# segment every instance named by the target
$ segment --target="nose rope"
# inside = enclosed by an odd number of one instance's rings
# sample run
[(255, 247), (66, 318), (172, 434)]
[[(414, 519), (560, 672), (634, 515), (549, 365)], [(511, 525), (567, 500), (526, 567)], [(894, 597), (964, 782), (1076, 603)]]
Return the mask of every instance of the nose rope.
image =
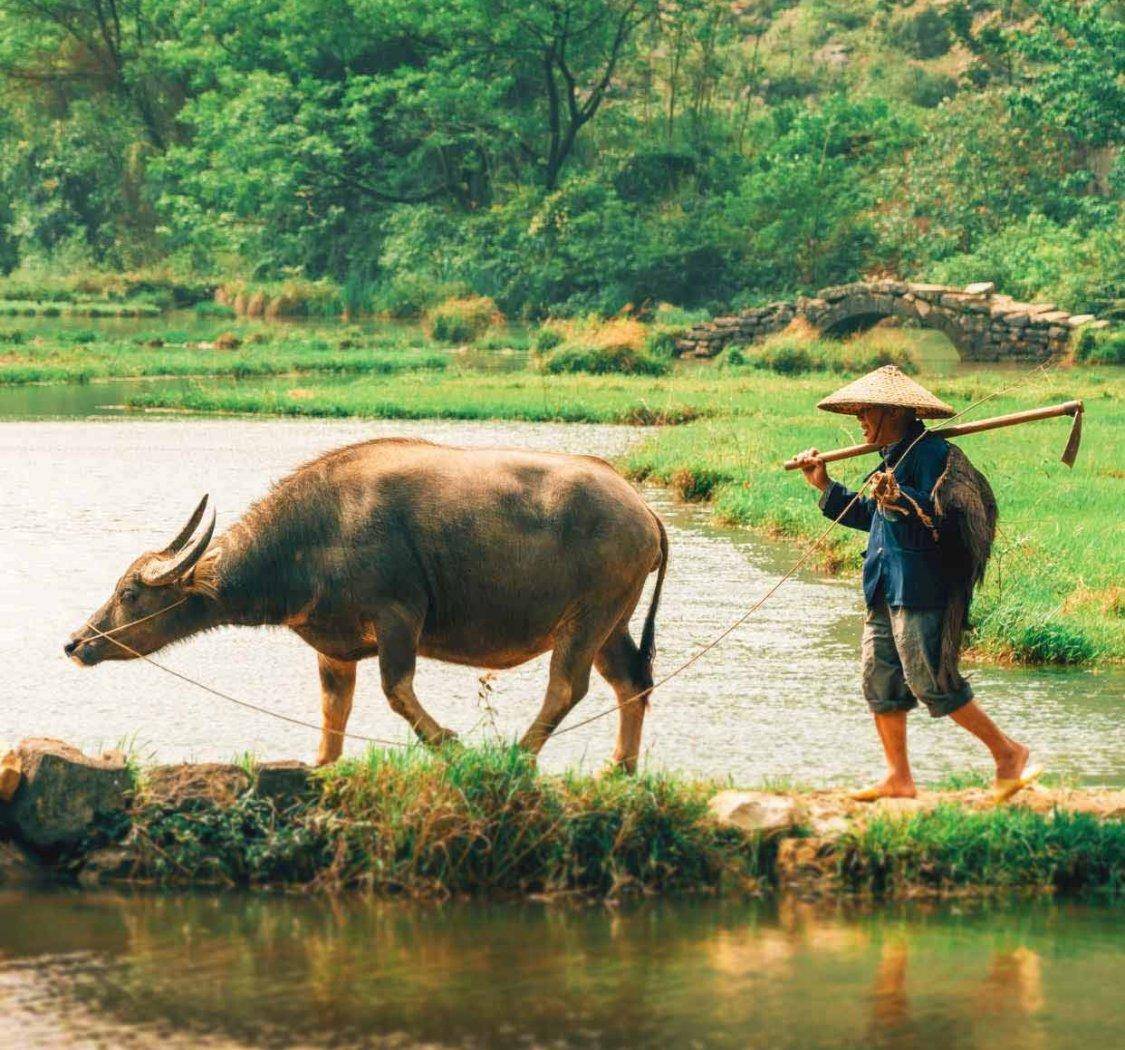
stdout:
[(164, 614), (183, 604), (189, 599), (185, 596), (163, 608), (145, 616), (103, 632), (88, 621), (85, 622), (84, 626), (102, 637), (108, 637)]
[[(782, 577), (756, 602), (736, 620), (691, 656), (651, 686), (614, 705), (568, 726), (554, 729), (550, 735), (554, 737), (576, 730), (646, 698), (656, 689), (663, 686), (695, 664), (741, 626), (756, 612), (806, 563), (862, 496), (870, 481), (868, 477), (837, 517), (828, 525)], [(185, 601), (186, 597), (172, 605), (108, 632), (102, 631), (88, 622), (86, 626), (96, 635), (106, 639), (137, 658), (182, 681), (242, 708), (291, 724), (341, 738), (393, 747), (408, 747), (409, 743), (378, 738), (317, 725), (238, 698), (210, 686), (138, 652), (110, 635), (164, 613)], [(1045, 376), (1055, 365), (1046, 362), (1016, 381), (973, 402), (949, 419), (958, 419), (985, 403), (1024, 384), (1036, 376)], [(893, 475), (914, 447), (929, 432), (924, 428), (910, 443), (889, 470)], [(529, 729), (543, 724), (540, 719), (535, 719)]]
[(195, 686), (214, 696), (246, 709), (292, 724), (343, 738), (394, 747), (409, 746), (401, 741), (395, 741), (332, 729), (314, 724), (238, 698), (207, 685), (189, 676), (155, 660), (95, 627), (88, 624), (97, 636), (105, 638), (133, 656), (166, 673), (184, 682)]

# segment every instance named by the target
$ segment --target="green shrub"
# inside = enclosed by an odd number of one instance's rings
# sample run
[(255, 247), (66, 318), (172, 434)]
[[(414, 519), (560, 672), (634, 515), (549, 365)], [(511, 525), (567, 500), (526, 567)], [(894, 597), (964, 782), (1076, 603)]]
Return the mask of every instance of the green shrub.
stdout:
[(463, 284), (451, 282), (438, 282), (426, 276), (410, 273), (397, 274), (387, 282), (376, 287), (371, 297), (372, 308), (375, 313), (395, 318), (412, 319), (422, 317), (430, 308), (448, 299), (467, 296), (468, 290)]
[(602, 374), (624, 374), (658, 376), (666, 374), (671, 367), (669, 362), (623, 344), (604, 346), (578, 346), (567, 344), (540, 356), (537, 363), (540, 370), (549, 374), (579, 373)]
[(458, 343), (470, 342), (505, 320), (492, 299), (480, 295), (463, 298), (450, 298), (427, 312), (426, 321), (430, 334), (435, 339)]
[(1078, 360), (1092, 364), (1109, 364), (1118, 365), (1125, 364), (1125, 329), (1118, 328), (1098, 331), (1081, 330), (1077, 340), (1076, 356)]
[(26, 335), (24, 331), (20, 329), (0, 329), (0, 342), (12, 344), (20, 344), (24, 342)]
[(940, 11), (933, 7), (925, 7), (918, 11), (901, 13), (892, 20), (889, 32), (890, 39), (914, 58), (929, 59), (944, 55), (949, 49), (952, 41), (950, 28)]
[(931, 109), (957, 94), (958, 83), (955, 77), (943, 73), (927, 71), (924, 67), (912, 64), (903, 72), (901, 88), (904, 97), (913, 104), (926, 109)]
[(545, 325), (537, 331), (533, 343), (534, 349), (539, 352), (550, 351), (563, 343), (566, 335), (558, 329)]
[(682, 331), (681, 327), (662, 326), (654, 325), (650, 327), (644, 343), (644, 349), (647, 354), (656, 357), (671, 358), (675, 356), (675, 342)]

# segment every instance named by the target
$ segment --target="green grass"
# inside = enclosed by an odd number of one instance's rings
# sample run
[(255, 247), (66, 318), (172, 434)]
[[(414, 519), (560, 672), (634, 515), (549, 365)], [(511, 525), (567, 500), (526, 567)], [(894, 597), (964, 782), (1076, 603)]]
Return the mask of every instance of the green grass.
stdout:
[[(323, 374), (388, 374), (404, 371), (445, 369), (450, 356), (431, 348), (405, 346), (399, 337), (363, 340), (364, 345), (352, 345), (352, 340), (329, 341), (317, 336), (286, 335), (264, 342), (245, 341), (235, 349), (202, 349), (184, 333), (165, 331), (150, 338), (166, 345), (154, 346), (115, 339), (77, 339), (84, 333), (71, 333), (57, 338), (19, 339), (0, 343), (0, 386), (43, 382), (86, 382), (94, 379), (162, 376), (259, 377), (311, 372)], [(227, 329), (219, 326), (211, 339)]]
[(133, 407), (320, 417), (355, 416), (392, 419), (444, 418), (477, 420), (508, 419), (528, 421), (657, 424), (688, 422), (710, 412), (707, 388), (633, 377), (577, 376), (548, 377), (525, 372), (501, 374), (450, 370), (440, 374), (412, 375), (408, 384), (389, 377), (365, 376), (359, 379), (325, 379), (303, 384), (297, 393), (285, 382), (210, 384), (190, 390), (160, 391), (133, 396), (128, 402)]
[(301, 883), (324, 889), (352, 887), (432, 897), (467, 894), (575, 893), (598, 897), (659, 893), (712, 893), (729, 888), (757, 888), (772, 867), (774, 848), (758, 838), (715, 824), (706, 813), (711, 787), (662, 775), (635, 776), (539, 775), (532, 758), (515, 747), (453, 748), (435, 754), (416, 746), (400, 750), (371, 750), (361, 758), (342, 761), (320, 774), (320, 793), (282, 813), (251, 792), (227, 807), (199, 799), (178, 805), (146, 801), (142, 792), (132, 816), (130, 837), (138, 846), (143, 873), (161, 880), (239, 884)]
[(1048, 889), (1065, 893), (1095, 889), (1117, 895), (1125, 885), (1125, 821), (1100, 820), (1088, 814), (1057, 811), (1047, 816), (1016, 807), (973, 812), (948, 804), (906, 820), (878, 817), (842, 841), (837, 852), (840, 875), (847, 886), (895, 896), (918, 887), (945, 889), (961, 887)]
[[(147, 797), (143, 775), (132, 812), (90, 845), (125, 839), (135, 856), (134, 876), (169, 883), (205, 883), (235, 886), (299, 885), (320, 890), (355, 888), (421, 897), (559, 895), (614, 899), (629, 895), (670, 895), (760, 892), (777, 881), (778, 841), (717, 824), (708, 813), (708, 800), (721, 785), (664, 774), (624, 775), (541, 774), (529, 756), (511, 745), (474, 747), (373, 749), (316, 773), (313, 793), (280, 809), (250, 789), (232, 802)], [(1059, 812), (1045, 815), (1013, 807), (976, 812), (949, 805), (909, 818), (877, 817), (829, 845), (826, 876), (834, 870), (844, 888), (895, 896), (926, 890), (1047, 887), (1063, 893), (1093, 890), (1120, 893), (1125, 872), (1125, 821)], [(239, 763), (253, 775), (253, 759), (244, 755)]]

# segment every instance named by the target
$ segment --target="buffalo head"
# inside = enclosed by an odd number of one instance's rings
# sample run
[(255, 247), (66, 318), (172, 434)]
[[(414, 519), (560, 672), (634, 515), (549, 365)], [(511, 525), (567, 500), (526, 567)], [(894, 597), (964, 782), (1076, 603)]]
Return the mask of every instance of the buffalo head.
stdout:
[(82, 666), (92, 666), (106, 660), (120, 660), (148, 654), (199, 629), (200, 605), (208, 601), (192, 584), (192, 570), (207, 549), (215, 530), (215, 516), (213, 508), (203, 529), (198, 529), (208, 509), (208, 499), (205, 495), (180, 532), (163, 550), (144, 554), (133, 562), (117, 583), (111, 597), (71, 637), (64, 647), (65, 654)]

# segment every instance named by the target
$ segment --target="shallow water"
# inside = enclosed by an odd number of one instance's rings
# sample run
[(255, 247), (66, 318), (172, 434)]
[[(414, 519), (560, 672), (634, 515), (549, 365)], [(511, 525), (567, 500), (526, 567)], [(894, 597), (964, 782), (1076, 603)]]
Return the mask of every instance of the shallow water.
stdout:
[(889, 907), (876, 911), (782, 903), (677, 903), (615, 909), (470, 904), (429, 907), (355, 899), (7, 893), (0, 893), (0, 1044), (19, 1047), (276, 1046), (629, 1048), (634, 1047), (971, 1047), (1031, 1050), (1105, 1045), (1123, 1022), (1120, 992), (1125, 975), (1125, 911), (1084, 905), (1032, 904)]
[[(89, 749), (131, 743), (145, 760), (227, 760), (248, 750), (263, 758), (313, 756), (318, 733), (236, 708), (139, 662), (81, 670), (63, 657), (62, 642), (104, 599), (132, 557), (170, 538), (204, 490), (212, 493), (222, 529), (279, 476), (320, 451), (376, 435), (413, 434), (448, 442), (618, 454), (642, 432), (623, 427), (490, 423), (386, 423), (132, 417), (97, 420), (9, 421), (0, 425), (0, 649), (7, 673), (0, 695), (0, 741), (35, 735), (57, 736)], [(858, 691), (859, 596), (856, 582), (803, 576), (790, 581), (747, 624), (657, 694), (645, 727), (645, 757), (651, 765), (754, 783), (770, 777), (817, 784), (866, 777), (880, 768), (878, 747)], [(704, 509), (675, 506), (660, 490), (646, 493), (669, 524), (672, 558), (658, 625), (658, 675), (679, 664), (729, 624), (786, 569), (795, 552), (741, 532), (710, 527)], [(979, 668), (972, 675), (983, 703), (1012, 734), (1029, 741), (1052, 770), (1074, 773), (1091, 782), (1122, 783), (1120, 701), (1125, 692), (1125, 672)], [(200, 637), (161, 655), (169, 665), (233, 695), (299, 719), (319, 721), (316, 665), (312, 651), (286, 630), (231, 630)], [(545, 658), (481, 681), (473, 670), (422, 660), (417, 681), (418, 695), (438, 720), (473, 738), (518, 735), (535, 716), (546, 680)], [(912, 722), (912, 749), (917, 772), (924, 780), (951, 770), (987, 769), (984, 755), (955, 726), (918, 715)], [(612, 751), (615, 714), (551, 740), (542, 756), (546, 767), (601, 765)], [(363, 665), (350, 729), (363, 735), (404, 740), (408, 733), (380, 695), (375, 665)], [(571, 716), (571, 722), (613, 708), (612, 692), (595, 674), (590, 694)], [(43, 387), (46, 398), (66, 388)]]

